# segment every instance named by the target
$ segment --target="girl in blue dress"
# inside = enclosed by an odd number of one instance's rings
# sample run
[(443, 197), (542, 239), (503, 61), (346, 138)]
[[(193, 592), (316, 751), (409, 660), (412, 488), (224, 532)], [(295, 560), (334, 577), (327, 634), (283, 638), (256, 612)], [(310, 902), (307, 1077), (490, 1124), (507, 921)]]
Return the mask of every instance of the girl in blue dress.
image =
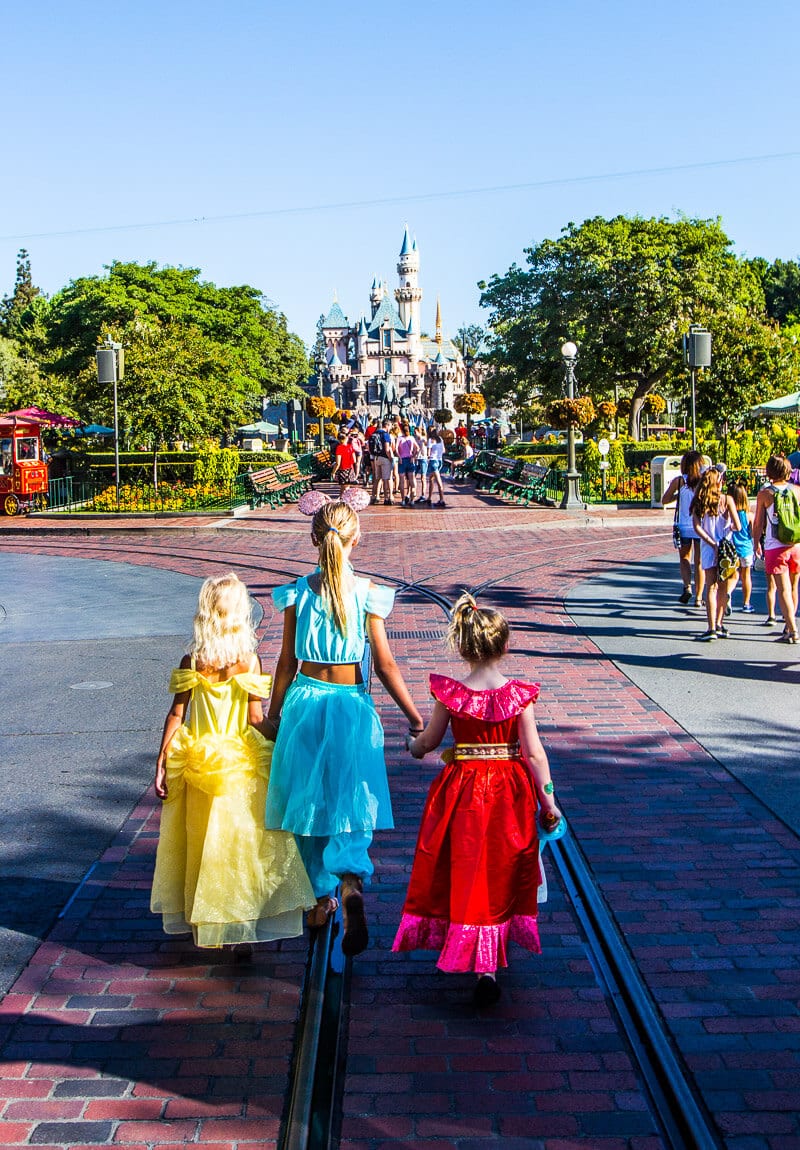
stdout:
[(362, 680), (361, 664), (367, 640), (370, 644), (375, 674), (408, 719), (411, 734), (419, 733), (424, 725), (390, 650), (384, 624), (394, 603), (394, 591), (355, 574), (349, 560), (360, 539), (359, 518), (346, 502), (326, 502), (313, 517), (311, 538), (319, 553), (319, 565), (313, 573), (273, 591), (274, 603), (284, 616), (282, 648), (276, 668), (267, 719), (276, 735), (266, 806), (266, 827), (294, 832), (318, 903), (309, 916), (309, 926), (321, 926), (336, 908), (335, 889), (340, 882), (344, 924), (342, 950), (347, 956), (361, 953), (369, 942), (364, 910), (363, 883), (375, 870), (368, 853), (374, 831), (394, 826), (383, 750), (384, 738), (379, 716)]

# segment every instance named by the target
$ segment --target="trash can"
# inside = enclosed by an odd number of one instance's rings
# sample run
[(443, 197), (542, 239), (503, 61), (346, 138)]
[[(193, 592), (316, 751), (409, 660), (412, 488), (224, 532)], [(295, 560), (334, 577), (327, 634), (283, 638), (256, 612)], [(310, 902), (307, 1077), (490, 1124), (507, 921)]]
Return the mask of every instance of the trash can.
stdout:
[(662, 455), (651, 459), (651, 508), (663, 508), (662, 496), (673, 479), (680, 474), (681, 457), (673, 455)]

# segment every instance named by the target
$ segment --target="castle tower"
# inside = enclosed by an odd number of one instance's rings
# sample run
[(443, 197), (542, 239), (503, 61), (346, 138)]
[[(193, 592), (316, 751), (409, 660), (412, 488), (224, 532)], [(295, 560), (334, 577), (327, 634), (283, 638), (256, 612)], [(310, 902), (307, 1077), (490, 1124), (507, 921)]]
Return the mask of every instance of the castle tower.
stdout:
[(374, 277), (370, 292), (371, 317), (373, 319), (383, 298), (383, 284)]
[(410, 322), (418, 333), (421, 329), (420, 305), (423, 295), (418, 282), (419, 266), (419, 256), (415, 238), (412, 242), (406, 225), (397, 267), (399, 286), (394, 292), (401, 320), (407, 329)]

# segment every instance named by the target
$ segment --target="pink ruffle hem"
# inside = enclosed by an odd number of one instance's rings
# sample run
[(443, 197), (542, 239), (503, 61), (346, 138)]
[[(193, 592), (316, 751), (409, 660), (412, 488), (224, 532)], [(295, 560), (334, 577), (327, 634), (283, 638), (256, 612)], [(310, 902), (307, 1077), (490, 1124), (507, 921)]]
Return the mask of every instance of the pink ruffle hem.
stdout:
[(453, 714), (479, 719), (489, 723), (498, 723), (517, 716), (531, 703), (536, 701), (540, 692), (540, 684), (528, 683), (514, 679), (508, 680), (502, 687), (483, 691), (473, 691), (462, 683), (447, 676), (430, 674), (430, 688), (432, 696), (443, 704)]
[(534, 916), (515, 916), (498, 925), (478, 925), (454, 924), (443, 918), (431, 918), (404, 913), (392, 947), (395, 952), (419, 949), (441, 951), (436, 966), (447, 973), (472, 972), (480, 974), (492, 972), (507, 965), (507, 942), (512, 941), (534, 953), (541, 953), (537, 921)]

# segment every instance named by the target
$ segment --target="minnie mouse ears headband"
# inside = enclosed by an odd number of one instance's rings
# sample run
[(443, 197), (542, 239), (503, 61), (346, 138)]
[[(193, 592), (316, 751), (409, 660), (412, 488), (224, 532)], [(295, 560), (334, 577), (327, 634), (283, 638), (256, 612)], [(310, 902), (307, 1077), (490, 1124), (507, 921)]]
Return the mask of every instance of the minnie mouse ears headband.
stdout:
[[(297, 507), (301, 514), (308, 516), (313, 516), (325, 505), (336, 501), (320, 491), (308, 491), (302, 495), (298, 502)], [(362, 511), (370, 504), (370, 496), (366, 490), (359, 488), (346, 488), (338, 501), (346, 503), (356, 514)]]

